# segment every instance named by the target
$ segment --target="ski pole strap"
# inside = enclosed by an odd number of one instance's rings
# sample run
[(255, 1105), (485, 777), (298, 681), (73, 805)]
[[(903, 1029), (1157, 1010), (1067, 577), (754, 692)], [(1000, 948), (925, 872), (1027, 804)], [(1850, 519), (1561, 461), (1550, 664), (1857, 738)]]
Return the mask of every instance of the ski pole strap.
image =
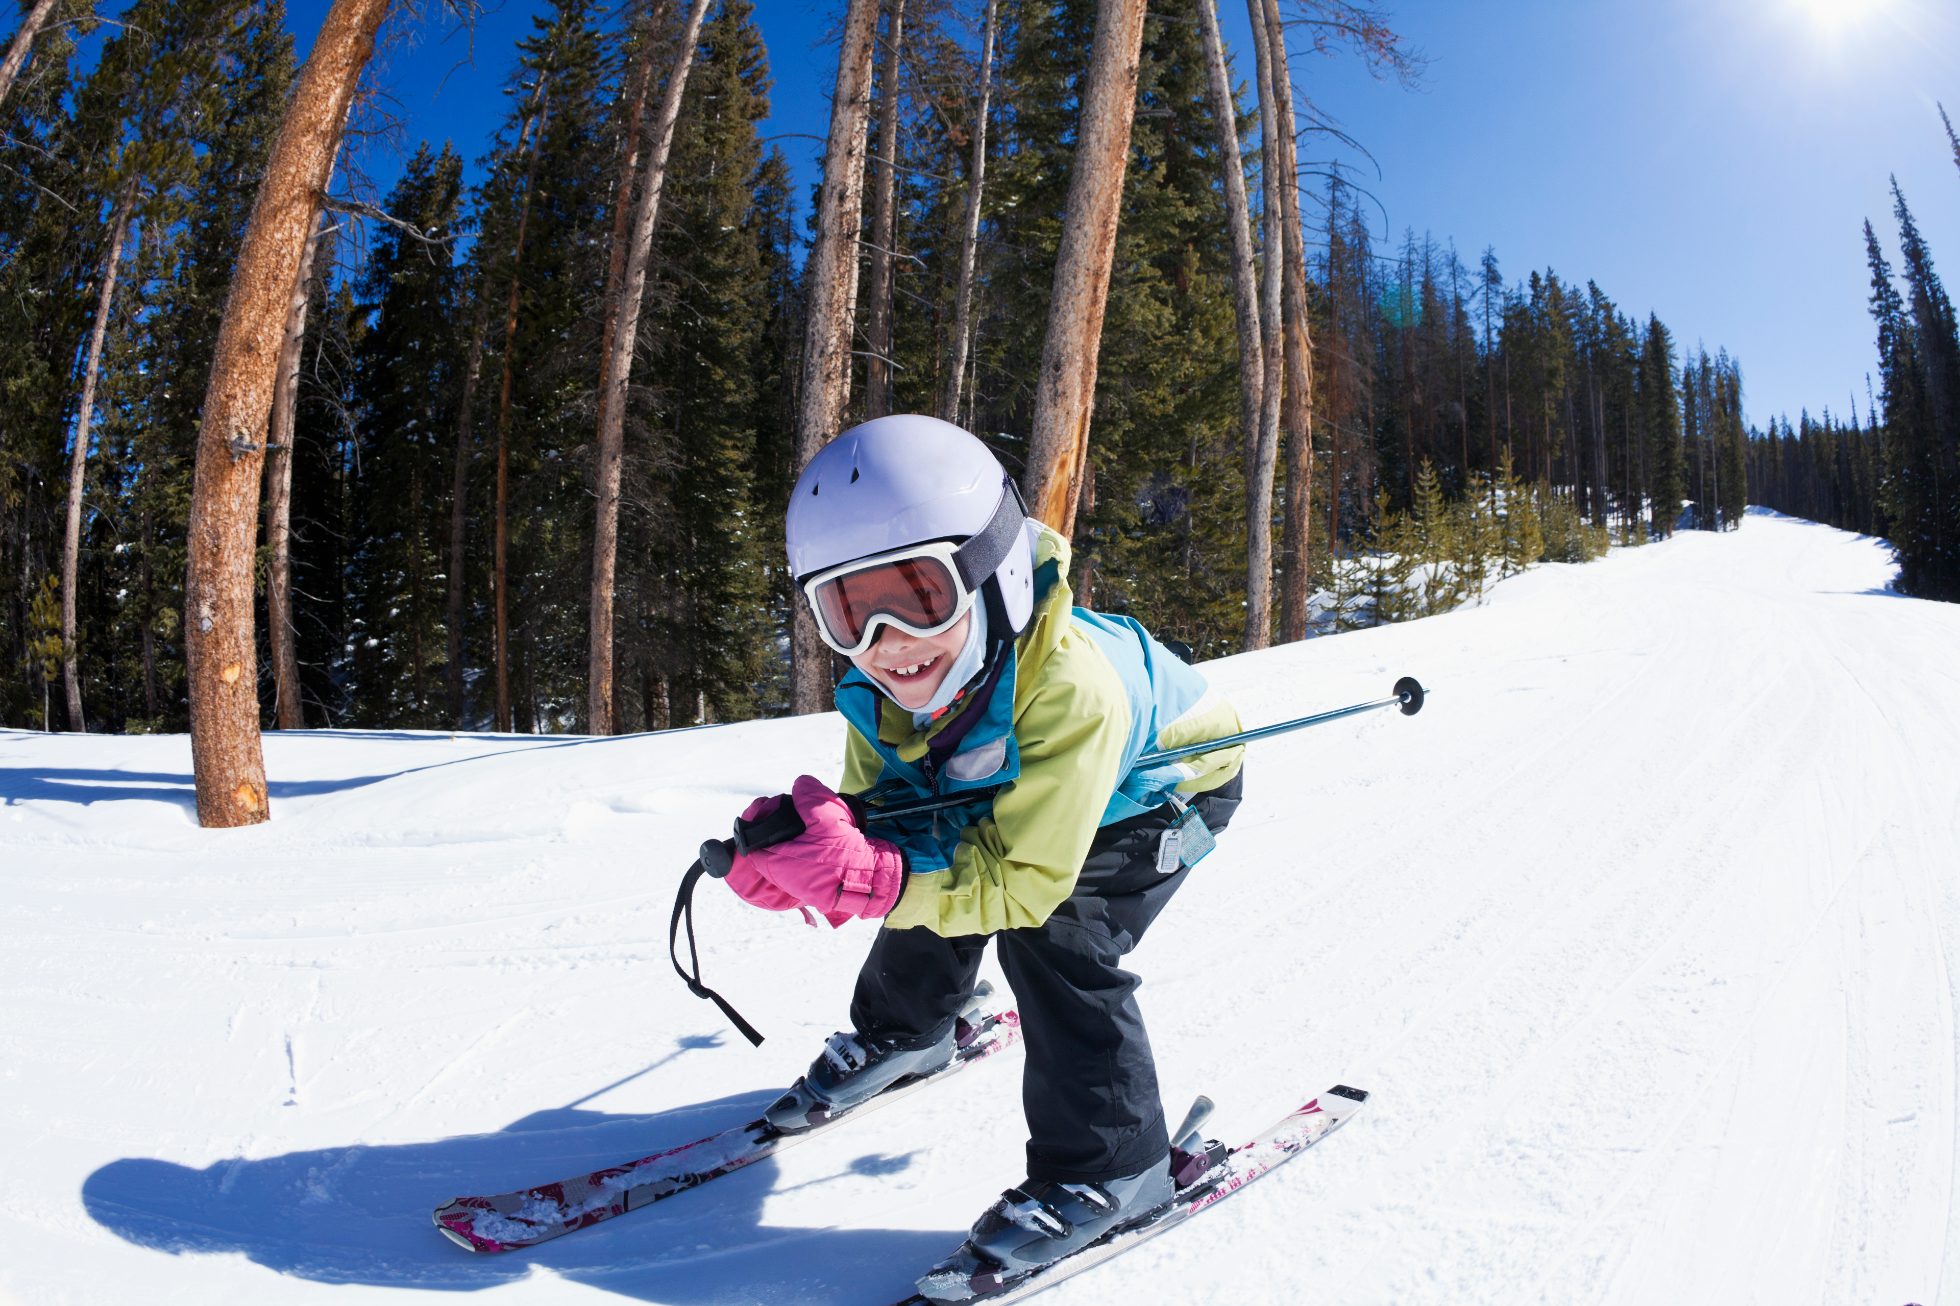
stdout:
[[(693, 893), (702, 876), (707, 872), (701, 860), (697, 859), (683, 876), (670, 923), (670, 957), (677, 973), (694, 995), (714, 1002), (731, 1023), (754, 1045), (759, 1046), (765, 1037), (735, 1010), (727, 1000), (701, 982), (699, 958), (693, 919)], [(678, 941), (684, 922), (690, 953), (691, 972), (683, 966), (678, 957)]]

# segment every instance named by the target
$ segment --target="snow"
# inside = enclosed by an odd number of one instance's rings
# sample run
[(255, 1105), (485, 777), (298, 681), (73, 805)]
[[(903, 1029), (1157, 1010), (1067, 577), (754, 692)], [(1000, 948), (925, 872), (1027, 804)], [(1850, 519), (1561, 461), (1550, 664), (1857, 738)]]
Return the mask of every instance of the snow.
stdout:
[[(1201, 1090), (1219, 1102), (1211, 1130), (1233, 1142), (1336, 1081), (1372, 1090), (1371, 1105), (1336, 1137), (1185, 1227), (1052, 1293), (1055, 1302), (1957, 1302), (1955, 967), (1960, 947), (1960, 608), (1896, 597), (1880, 542), (1758, 512), (1742, 528), (1532, 571), (1451, 615), (1228, 659), (1207, 668), (1254, 725), (1382, 696), (1405, 673), (1432, 689), (1423, 714), (1373, 713), (1254, 745), (1240, 816), (1134, 958), (1172, 1115)], [(831, 716), (606, 740), (337, 730), (267, 736), (274, 822), (230, 833), (195, 828), (185, 737), (0, 736), (0, 1301), (219, 1303), (401, 1301), (471, 1290), (497, 1302), (872, 1303), (897, 1296), (1020, 1171), (1019, 1053), (701, 1190), (528, 1252), (474, 1258), (439, 1237), (427, 1214), (439, 1202), (631, 1160), (751, 1117), (841, 1023), (869, 926), (817, 931), (705, 887), (697, 910), (705, 976), (770, 1036), (754, 1050), (673, 977), (664, 944), (674, 890), (694, 848), (757, 794), (840, 769), (842, 724)]]

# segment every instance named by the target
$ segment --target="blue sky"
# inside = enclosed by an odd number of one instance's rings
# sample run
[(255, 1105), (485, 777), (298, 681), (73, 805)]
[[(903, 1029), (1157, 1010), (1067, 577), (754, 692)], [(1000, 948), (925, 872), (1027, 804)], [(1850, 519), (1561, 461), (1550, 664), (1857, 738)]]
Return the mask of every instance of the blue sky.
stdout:
[[(1960, 117), (1960, 3), (1944, 0), (1428, 0), (1391, 6), (1393, 25), (1430, 61), (1417, 89), (1373, 79), (1352, 58), (1301, 57), (1297, 85), (1368, 154), (1324, 138), (1302, 144), (1303, 164), (1342, 162), (1378, 201), (1372, 224), (1386, 247), (1410, 228), (1456, 246), (1467, 264), (1493, 245), (1509, 281), (1548, 267), (1582, 283), (1590, 277), (1628, 313), (1659, 312), (1684, 346), (1725, 347), (1742, 362), (1749, 419), (1861, 407), (1874, 353), (1861, 223), (1869, 216), (1897, 261), (1887, 176), (1895, 172), (1948, 279), (1960, 261), (1960, 180), (1939, 122), (1936, 100)], [(505, 109), (496, 89), (513, 61), (512, 41), (527, 31), (534, 0), (505, 0), (478, 21), (473, 61), (460, 34), (428, 23), (403, 29), (378, 66), (409, 141), (452, 139), (471, 160), (483, 151)], [(842, 0), (762, 0), (757, 12), (776, 76), (770, 132), (809, 182), (826, 120), (835, 49), (820, 44)], [(303, 44), (311, 38), (326, 0), (292, 0), (292, 22)], [(1220, 7), (1228, 44), (1247, 50), (1245, 7), (1228, 0)], [(396, 168), (385, 144), (369, 149), (367, 170), (384, 187)]]

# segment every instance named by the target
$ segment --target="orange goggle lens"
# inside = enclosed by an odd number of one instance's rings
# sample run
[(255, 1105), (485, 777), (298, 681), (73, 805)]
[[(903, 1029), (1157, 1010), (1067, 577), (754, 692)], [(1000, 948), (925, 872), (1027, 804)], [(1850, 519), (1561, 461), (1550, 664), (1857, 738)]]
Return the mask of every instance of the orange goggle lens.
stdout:
[(886, 617), (918, 633), (930, 633), (953, 622), (959, 611), (964, 589), (943, 559), (922, 556), (881, 563), (834, 577), (817, 586), (812, 596), (817, 615), (836, 645), (851, 649), (860, 644), (875, 618)]

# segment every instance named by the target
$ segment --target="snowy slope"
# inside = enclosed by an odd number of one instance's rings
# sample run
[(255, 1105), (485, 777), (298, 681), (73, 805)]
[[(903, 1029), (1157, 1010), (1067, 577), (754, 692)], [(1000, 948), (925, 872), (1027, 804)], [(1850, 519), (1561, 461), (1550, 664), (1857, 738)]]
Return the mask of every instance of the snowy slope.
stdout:
[[(1879, 543), (1761, 513), (1730, 537), (1687, 536), (1580, 568), (1546, 567), (1500, 586), (1486, 607), (1211, 664), (1251, 725), (1380, 696), (1404, 672), (1433, 687), (1422, 716), (1379, 713), (1256, 745), (1239, 819), (1135, 958), (1171, 1111), (1207, 1091), (1230, 1138), (1339, 1079), (1374, 1091), (1370, 1109), (1327, 1145), (1173, 1235), (1051, 1294), (1053, 1302), (1959, 1302), (1954, 964), (1960, 953), (1960, 609), (1890, 596)], [(476, 1290), (495, 1302), (874, 1303), (896, 1296), (1019, 1171), (1018, 1055), (705, 1190), (527, 1254), (474, 1259), (436, 1236), (426, 1214), (436, 1202), (622, 1159), (751, 1115), (840, 1022), (868, 926), (820, 931), (704, 894), (705, 974), (771, 1036), (754, 1051), (671, 975), (663, 941), (675, 883), (696, 845), (754, 794), (839, 768), (841, 724), (827, 716), (606, 741), (325, 731), (267, 738), (276, 820), (255, 830), (203, 833), (192, 822), (186, 738), (0, 737), (0, 1298), (28, 1302), (341, 1302)]]

